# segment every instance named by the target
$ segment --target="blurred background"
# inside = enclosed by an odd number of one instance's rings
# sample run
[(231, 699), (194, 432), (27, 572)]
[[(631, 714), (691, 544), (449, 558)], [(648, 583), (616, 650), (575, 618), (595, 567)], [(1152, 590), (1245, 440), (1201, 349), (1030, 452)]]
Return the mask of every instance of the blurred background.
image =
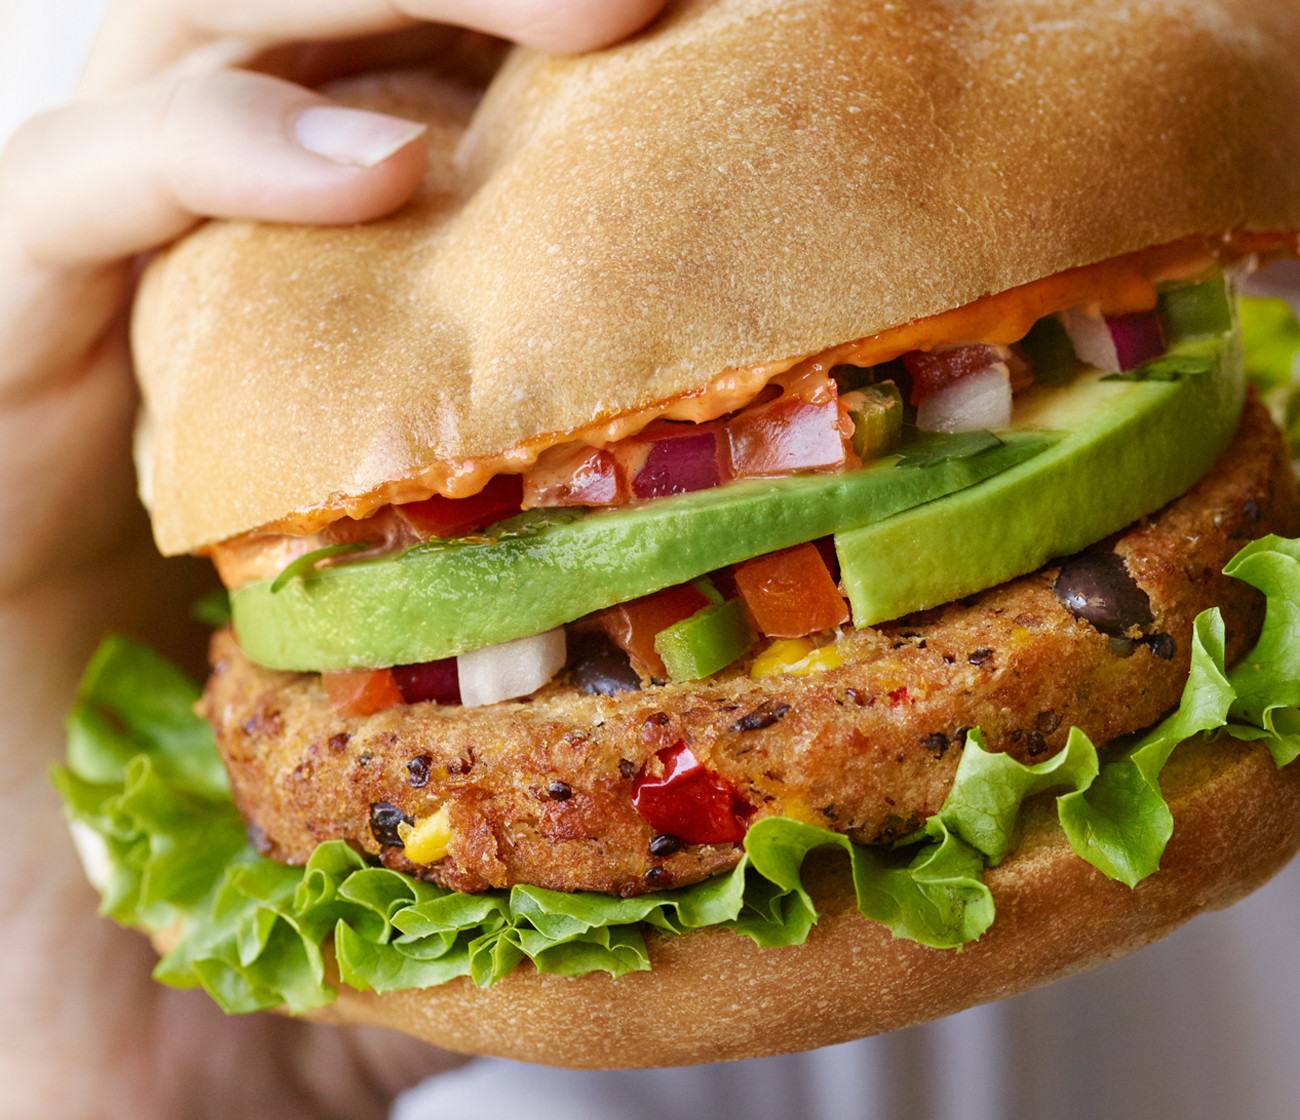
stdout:
[(0, 143), (4, 142), (21, 121), (36, 111), (52, 106), (69, 97), (104, 13), (109, 6), (109, 0), (0, 0)]

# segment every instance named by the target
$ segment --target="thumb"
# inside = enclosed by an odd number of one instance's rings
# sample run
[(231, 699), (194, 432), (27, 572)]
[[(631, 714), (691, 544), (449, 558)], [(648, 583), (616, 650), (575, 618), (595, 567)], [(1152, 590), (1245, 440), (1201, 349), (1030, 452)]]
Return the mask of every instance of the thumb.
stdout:
[(0, 202), (21, 247), (35, 264), (86, 265), (114, 260), (151, 249), (183, 233), (201, 217), (231, 217), (303, 223), (352, 223), (377, 217), (400, 206), (418, 186), (425, 168), (421, 123), (341, 106), (316, 93), (266, 75), (222, 70), (209, 75), (162, 82), (111, 98), (70, 105), (38, 116), (18, 131), (0, 158)]

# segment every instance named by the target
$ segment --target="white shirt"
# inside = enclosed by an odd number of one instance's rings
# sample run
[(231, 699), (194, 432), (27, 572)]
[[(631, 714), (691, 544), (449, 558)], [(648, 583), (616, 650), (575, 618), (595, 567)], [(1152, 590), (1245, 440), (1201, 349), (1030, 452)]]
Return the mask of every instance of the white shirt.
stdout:
[[(1248, 900), (1225, 912), (1203, 916), (1155, 946), (1108, 967), (1017, 998), (909, 1030), (806, 1054), (679, 1070), (581, 1073), (485, 1059), (412, 1090), (396, 1103), (393, 1120), (938, 1120), (1291, 1120), (1300, 1118), (1300, 966), (1296, 946), (1300, 922), (1300, 866), (1298, 862)], [(108, 0), (0, 0), (0, 143), (28, 114), (66, 98)]]

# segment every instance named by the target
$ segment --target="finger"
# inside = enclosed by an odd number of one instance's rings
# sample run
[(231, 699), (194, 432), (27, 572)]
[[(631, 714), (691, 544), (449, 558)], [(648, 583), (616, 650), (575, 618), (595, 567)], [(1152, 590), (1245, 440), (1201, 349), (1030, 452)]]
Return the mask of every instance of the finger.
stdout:
[(6, 223), (0, 230), (0, 272), (6, 279), (0, 290), (0, 336), (6, 343), (0, 350), (0, 416), (82, 374), (86, 355), (100, 345), (107, 327), (119, 313), (131, 282), (130, 265), (123, 263), (88, 269), (38, 269), (25, 264), (25, 254), (14, 242), (14, 229)]
[(90, 265), (141, 252), (180, 235), (201, 215), (306, 223), (349, 223), (372, 219), (397, 207), (415, 190), (426, 168), (419, 124), (394, 117), (340, 107), (317, 94), (264, 75), (227, 71), (201, 78), (158, 84), (115, 98), (71, 105), (36, 118), (17, 133), (0, 159), (0, 208), (30, 260), (45, 265)]
[[(422, 19), (449, 23), (491, 33), (540, 50), (558, 53), (578, 53), (605, 47), (630, 35), (642, 27), (662, 9), (664, 0), (398, 0), (399, 6), (408, 14)], [(282, 0), (297, 5), (306, 0)]]
[(4, 386), (4, 408), (0, 410), (0, 438), (3, 442), (6, 486), (0, 496), (0, 517), (9, 530), (0, 544), (0, 602), (10, 600), (59, 570), (70, 571), (84, 567), (98, 554), (116, 551), (124, 542), (124, 512), (133, 506), (134, 480), (129, 449), (136, 403), (125, 354), (125, 337), (108, 338), (85, 362), (80, 376), (71, 377), (55, 370), (38, 391), (18, 396)]
[(663, 6), (665, 0), (118, 0), (103, 26), (79, 89), (87, 96), (122, 90), (178, 67), (187, 72), (242, 63), (277, 44), (361, 37), (387, 32), (429, 21), (474, 29), (548, 51), (570, 54), (606, 46), (643, 27)]
[(505, 40), (480, 32), (431, 23), (354, 39), (288, 44), (261, 53), (246, 62), (244, 66), (313, 88), (337, 79), (383, 71), (419, 68), (466, 89), (484, 90), (502, 63), (509, 46)]

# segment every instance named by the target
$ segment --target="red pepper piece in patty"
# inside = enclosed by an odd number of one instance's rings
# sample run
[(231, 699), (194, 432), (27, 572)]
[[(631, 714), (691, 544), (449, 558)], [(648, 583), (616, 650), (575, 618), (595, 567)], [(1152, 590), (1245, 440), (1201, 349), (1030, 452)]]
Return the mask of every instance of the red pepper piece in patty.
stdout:
[(658, 834), (672, 835), (689, 844), (739, 843), (744, 838), (747, 821), (754, 809), (737, 795), (730, 785), (704, 767), (685, 743), (679, 743), (656, 754), (663, 768), (661, 776), (651, 776), (643, 769), (634, 782), (632, 800), (634, 807)]

